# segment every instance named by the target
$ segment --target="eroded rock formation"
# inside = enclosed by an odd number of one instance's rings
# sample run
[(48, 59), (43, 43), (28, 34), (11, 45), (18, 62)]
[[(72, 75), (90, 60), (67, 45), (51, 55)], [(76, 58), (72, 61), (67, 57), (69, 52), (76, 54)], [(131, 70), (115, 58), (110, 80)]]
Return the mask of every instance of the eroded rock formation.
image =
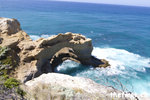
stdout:
[[(27, 92), (28, 90), (28, 98), (30, 98), (30, 100), (37, 100), (38, 97), (38, 100), (76, 100), (135, 100), (137, 99), (133, 95), (129, 93), (125, 93), (117, 90), (111, 87), (107, 87), (96, 83), (89, 79), (77, 77), (74, 77), (66, 75), (53, 73), (47, 73), (49, 74), (44, 74), (37, 78), (36, 78), (33, 80), (26, 82), (24, 87)], [(117, 94), (123, 95), (121, 97), (117, 96)], [(115, 94), (116, 92), (116, 96)]]
[[(73, 77), (66, 75), (56, 73), (52, 73), (57, 65), (61, 64), (64, 61), (69, 59), (85, 65), (91, 65), (95, 67), (106, 67), (110, 64), (105, 60), (101, 60), (96, 58), (91, 55), (93, 48), (91, 39), (87, 38), (80, 34), (75, 34), (70, 32), (63, 34), (56, 35), (48, 38), (48, 39), (41, 38), (37, 41), (33, 41), (21, 28), (19, 22), (15, 19), (4, 18), (0, 18), (0, 46), (5, 47), (11, 48), (12, 55), (10, 54), (14, 60), (15, 63), (9, 74), (9, 75), (19, 79), (22, 83), (26, 82), (22, 86), (27, 93), (27, 98), (31, 100), (68, 100), (100, 100), (102, 99), (107, 100), (111, 100), (115, 99), (120, 100), (136, 100), (137, 98), (133, 95), (129, 93), (131, 98), (126, 97), (124, 92), (119, 91), (113, 88), (100, 85), (96, 83), (89, 79)], [(124, 95), (122, 97), (111, 96), (111, 93), (120, 93)], [(49, 74), (42, 74), (47, 73)]]
[(15, 68), (12, 74), (15, 77), (23, 82), (27, 81), (42, 74), (43, 73), (54, 72), (55, 67), (62, 63), (64, 61), (69, 59), (85, 65), (90, 65), (94, 67), (105, 67), (109, 66), (108, 62), (107, 61), (98, 59), (92, 56), (91, 53), (93, 49), (92, 43), (91, 39), (87, 38), (84, 36), (80, 34), (76, 34), (69, 32), (68, 32), (64, 34), (61, 33), (57, 35), (50, 37), (46, 39), (42, 38), (36, 41), (32, 41), (30, 37), (22, 30), (21, 29), (19, 22), (15, 19), (4, 18), (0, 18), (0, 46), (5, 46), (10, 48), (15, 51), (15, 52), (18, 56), (19, 59), (18, 63), (18, 67)]
[(0, 33), (5, 34), (5, 33), (9, 35), (14, 34), (20, 31), (21, 30), (20, 25), (20, 24), (16, 19), (2, 18), (0, 16)]

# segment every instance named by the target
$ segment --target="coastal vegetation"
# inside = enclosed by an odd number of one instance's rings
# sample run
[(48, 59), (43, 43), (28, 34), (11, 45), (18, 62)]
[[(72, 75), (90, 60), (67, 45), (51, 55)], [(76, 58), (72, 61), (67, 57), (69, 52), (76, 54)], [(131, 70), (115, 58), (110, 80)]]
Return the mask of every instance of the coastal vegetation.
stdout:
[[(87, 98), (90, 100), (100, 100), (102, 99), (107, 100), (111, 100), (112, 98), (110, 94), (113, 92), (118, 93), (123, 93), (123, 98), (118, 96), (118, 99), (123, 100), (131, 100), (127, 97), (125, 97), (125, 91), (120, 91), (112, 87), (98, 84), (91, 80), (86, 78), (74, 77), (67, 75), (56, 73), (54, 69), (65, 60), (71, 60), (84, 65), (89, 65), (94, 67), (92, 68), (105, 67), (110, 67), (109, 62), (105, 60), (101, 59), (95, 57), (91, 55), (93, 49), (92, 40), (80, 34), (68, 32), (64, 34), (60, 34), (50, 37), (46, 39), (42, 38), (36, 41), (32, 41), (28, 34), (21, 30), (19, 22), (15, 19), (1, 18), (0, 25), (2, 25), (0, 28), (1, 33), (0, 33), (2, 40), (0, 44), (0, 74), (0, 96), (2, 100), (13, 99), (15, 100), (18, 99), (24, 100), (24, 98), (34, 100), (46, 100), (50, 99), (49, 97), (55, 98), (54, 100), (86, 100)], [(134, 98), (132, 94), (128, 94)]]
[(13, 60), (10, 54), (11, 50), (10, 48), (4, 47), (0, 47), (0, 99), (17, 99), (22, 98), (22, 100), (23, 100), (23, 96), (26, 94), (19, 86), (21, 83), (17, 80), (11, 77), (10, 77), (9, 73), (12, 68), (13, 68), (14, 64), (13, 65)]

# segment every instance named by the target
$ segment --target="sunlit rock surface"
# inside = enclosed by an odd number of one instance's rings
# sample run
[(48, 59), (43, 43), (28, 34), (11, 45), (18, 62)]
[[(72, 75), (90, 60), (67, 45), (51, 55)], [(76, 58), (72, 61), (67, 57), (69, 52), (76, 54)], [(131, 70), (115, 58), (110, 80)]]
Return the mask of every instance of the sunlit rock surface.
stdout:
[[(96, 58), (91, 55), (93, 48), (91, 39), (87, 38), (84, 35), (68, 32), (64, 34), (60, 34), (47, 38), (48, 39), (40, 38), (39, 40), (33, 41), (21, 28), (19, 22), (15, 19), (4, 18), (0, 18), (0, 46), (7, 47), (11, 49), (13, 53), (12, 55), (15, 54), (14, 59), (17, 59), (16, 66), (10, 73), (11, 76), (20, 80), (24, 85), (23, 86), (27, 93), (28, 93), (27, 98), (34, 100), (90, 100), (115, 100), (118, 98), (110, 96), (110, 93), (114, 92), (117, 93), (121, 93), (125, 94), (125, 93), (117, 90), (110, 87), (103, 86), (96, 83), (89, 79), (73, 77), (71, 76), (56, 73), (52, 73), (57, 65), (61, 64), (64, 60), (72, 60), (82, 64), (89, 65), (96, 67), (106, 67), (110, 64), (105, 60), (101, 60)], [(125, 99), (131, 100), (127, 97), (119, 97), (118, 100), (127, 100)], [(132, 100), (135, 100), (135, 96), (131, 94)], [(50, 74), (43, 74), (48, 73)]]
[(103, 60), (98, 59), (90, 55), (93, 49), (93, 48), (91, 39), (87, 38), (84, 36), (80, 34), (76, 34), (74, 33), (68, 32), (64, 34), (61, 33), (57, 35), (52, 36), (46, 39), (42, 38), (36, 41), (32, 41), (30, 37), (22, 30), (21, 30), (19, 22), (15, 19), (4, 18), (0, 18), (0, 42), (0, 46), (5, 46), (10, 48), (15, 51), (18, 55), (19, 59), (18, 66), (13, 73), (15, 77), (23, 82), (30, 80), (34, 77), (36, 77), (42, 74), (43, 73), (54, 72), (55, 67), (56, 67), (64, 61), (67, 60), (72, 60), (82, 64), (89, 65), (91, 65), (95, 67), (105, 67), (109, 66), (108, 62)]
[[(53, 100), (136, 100), (136, 98), (134, 96), (134, 95), (128, 93), (124, 93), (113, 88), (100, 85), (96, 83), (89, 79), (77, 77), (73, 77), (68, 75), (52, 73), (48, 73), (50, 74), (44, 74), (30, 81), (26, 82), (24, 87), (27, 92), (28, 90), (28, 97), (32, 100)], [(114, 93), (122, 95), (123, 96), (120, 96), (114, 95)]]

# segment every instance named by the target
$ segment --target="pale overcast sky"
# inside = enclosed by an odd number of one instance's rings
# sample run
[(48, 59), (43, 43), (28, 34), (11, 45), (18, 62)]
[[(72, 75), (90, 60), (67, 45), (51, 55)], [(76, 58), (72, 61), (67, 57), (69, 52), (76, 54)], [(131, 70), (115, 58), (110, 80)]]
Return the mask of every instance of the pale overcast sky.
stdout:
[(128, 5), (141, 6), (146, 6), (150, 7), (150, 0), (55, 0), (58, 1), (67, 1), (80, 2), (85, 2), (94, 3), (98, 3), (111, 4), (115, 4), (124, 5)]

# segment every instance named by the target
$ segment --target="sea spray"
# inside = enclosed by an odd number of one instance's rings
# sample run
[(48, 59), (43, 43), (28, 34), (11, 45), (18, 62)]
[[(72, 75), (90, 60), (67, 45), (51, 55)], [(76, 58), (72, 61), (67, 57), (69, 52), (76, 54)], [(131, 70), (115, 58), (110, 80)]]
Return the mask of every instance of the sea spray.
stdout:
[(31, 39), (34, 40), (38, 40), (40, 38), (48, 38), (52, 36), (55, 36), (53, 35), (49, 35), (41, 34), (43, 35), (38, 36), (40, 35), (30, 35)]
[[(91, 79), (98, 83), (109, 86), (112, 86), (118, 89), (126, 91), (130, 91), (136, 93), (141, 94), (146, 92), (148, 94), (150, 91), (150, 86), (148, 82), (150, 81), (150, 78), (146, 75), (148, 74), (146, 70), (149, 69), (150, 65), (149, 66), (150, 59), (145, 57), (140, 56), (140, 55), (129, 52), (125, 50), (112, 48), (101, 48), (95, 47), (92, 53), (92, 55), (101, 59), (107, 59), (109, 62), (111, 66), (107, 68), (94, 68), (90, 66), (84, 66), (72, 61), (70, 61), (68, 60), (63, 63), (57, 67), (57, 72), (68, 74), (74, 76), (90, 78)], [(140, 92), (139, 90), (140, 87)]]

